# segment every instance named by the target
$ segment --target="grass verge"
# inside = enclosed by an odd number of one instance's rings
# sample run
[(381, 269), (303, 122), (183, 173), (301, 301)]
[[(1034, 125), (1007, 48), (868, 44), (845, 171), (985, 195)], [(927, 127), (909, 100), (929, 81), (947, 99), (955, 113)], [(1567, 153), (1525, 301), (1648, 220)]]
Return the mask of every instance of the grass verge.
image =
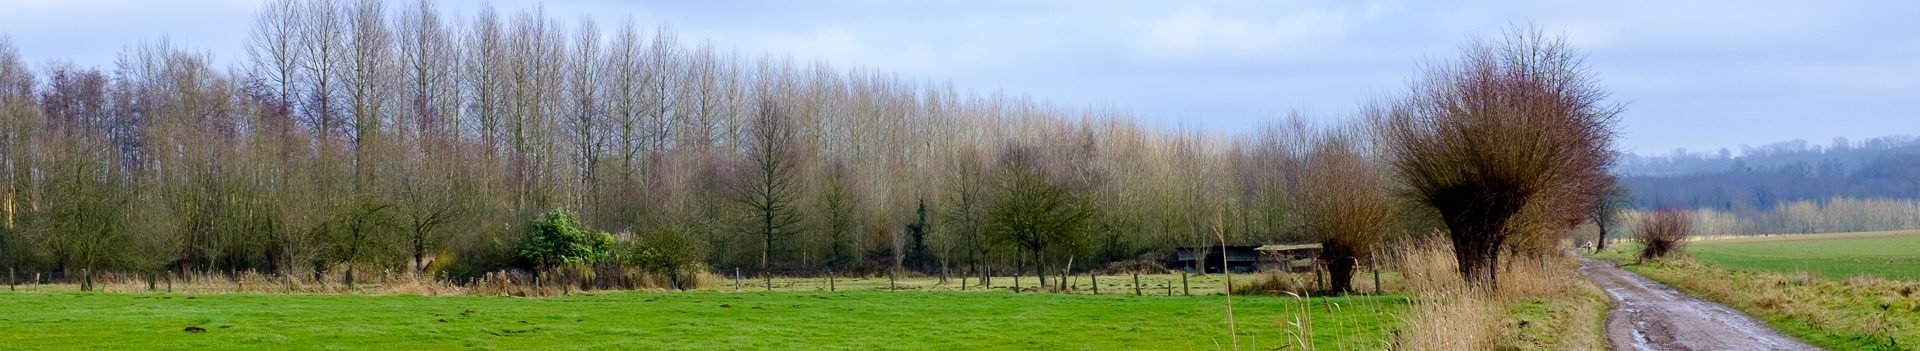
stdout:
[(1507, 258), (1511, 263), (1503, 265), (1497, 289), (1489, 290), (1470, 287), (1461, 282), (1451, 250), (1444, 242), (1396, 248), (1397, 266), (1410, 293), (1419, 297), (1407, 322), (1407, 331), (1400, 335), (1399, 342), (1405, 349), (1422, 350), (1606, 350), (1603, 324), (1610, 303), (1603, 291), (1576, 273), (1577, 261), (1570, 257), (1560, 256)]

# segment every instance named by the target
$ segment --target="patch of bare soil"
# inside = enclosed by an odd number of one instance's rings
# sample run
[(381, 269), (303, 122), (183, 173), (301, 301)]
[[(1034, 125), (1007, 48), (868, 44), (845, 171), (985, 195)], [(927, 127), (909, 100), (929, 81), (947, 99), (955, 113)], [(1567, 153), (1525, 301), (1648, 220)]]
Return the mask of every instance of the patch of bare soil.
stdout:
[(1606, 320), (1607, 337), (1614, 350), (1817, 350), (1817, 348), (1781, 334), (1758, 320), (1722, 305), (1698, 299), (1665, 285), (1619, 268), (1610, 261), (1582, 258), (1580, 272), (1604, 289), (1615, 300)]

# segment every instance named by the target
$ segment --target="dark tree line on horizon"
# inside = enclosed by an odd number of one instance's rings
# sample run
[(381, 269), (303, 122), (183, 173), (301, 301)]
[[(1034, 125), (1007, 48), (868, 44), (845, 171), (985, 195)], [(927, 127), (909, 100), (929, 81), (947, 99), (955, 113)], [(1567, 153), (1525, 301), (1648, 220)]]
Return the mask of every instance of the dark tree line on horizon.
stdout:
[[(676, 280), (684, 270), (741, 270), (757, 274), (873, 274), (906, 269), (940, 276), (1023, 272), (1047, 279), (1156, 255), (1177, 246), (1327, 241), (1343, 275), (1383, 243), (1439, 232), (1451, 233), (1469, 281), (1492, 281), (1491, 264), (1502, 254), (1549, 255), (1565, 231), (1583, 221), (1610, 164), (1612, 108), (1570, 48), (1529, 28), (1465, 47), (1461, 61), (1433, 66), (1405, 97), (1369, 105), (1348, 122), (1316, 124), (1296, 115), (1244, 136), (1142, 127), (1128, 111), (1059, 106), (1024, 96), (959, 92), (950, 85), (908, 81), (891, 74), (778, 57), (725, 54), (707, 42), (689, 46), (667, 28), (645, 30), (629, 20), (604, 28), (590, 16), (562, 22), (539, 10), (505, 14), (487, 6), (466, 20), (443, 14), (430, 2), (270, 0), (258, 12), (240, 65), (214, 68), (211, 56), (158, 39), (129, 46), (109, 68), (21, 63), (17, 47), (0, 38), (0, 266), (31, 271), (234, 273), (249, 271), (302, 280), (353, 279), (355, 272), (432, 272), (463, 280), (496, 271), (582, 264), (601, 269), (662, 269)], [(552, 223), (574, 224), (613, 238), (605, 259), (539, 258), (515, 250), (532, 230), (581, 235)]]

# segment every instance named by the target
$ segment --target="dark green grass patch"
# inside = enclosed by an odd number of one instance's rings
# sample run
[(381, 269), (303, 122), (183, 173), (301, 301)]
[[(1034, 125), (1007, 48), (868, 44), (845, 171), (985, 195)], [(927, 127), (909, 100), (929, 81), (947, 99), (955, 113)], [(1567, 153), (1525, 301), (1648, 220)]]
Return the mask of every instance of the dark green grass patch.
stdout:
[[(611, 293), (552, 298), (290, 295), (211, 295), (0, 292), (0, 344), (9, 349), (760, 349), (1215, 349), (1228, 344), (1221, 296), (1152, 297), (992, 293), (915, 292), (786, 293)], [(1380, 348), (1407, 308), (1404, 296), (1315, 298), (1308, 301), (1314, 344)], [(1243, 347), (1256, 343), (1263, 349), (1279, 347), (1292, 338), (1288, 322), (1302, 316), (1300, 300), (1271, 297), (1235, 297), (1234, 305)]]

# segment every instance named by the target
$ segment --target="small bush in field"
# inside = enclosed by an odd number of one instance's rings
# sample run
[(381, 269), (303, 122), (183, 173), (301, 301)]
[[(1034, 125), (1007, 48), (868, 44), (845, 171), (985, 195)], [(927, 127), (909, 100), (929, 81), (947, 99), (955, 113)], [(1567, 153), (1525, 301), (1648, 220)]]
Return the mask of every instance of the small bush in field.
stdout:
[(608, 256), (614, 239), (606, 233), (595, 232), (582, 227), (574, 215), (567, 211), (558, 209), (542, 215), (529, 224), (527, 233), (516, 246), (516, 251), (521, 258), (531, 262), (542, 271), (564, 266), (591, 263), (604, 259)]
[(1675, 210), (1667, 210), (1645, 214), (1640, 219), (1640, 231), (1636, 239), (1644, 245), (1640, 256), (1641, 260), (1663, 258), (1679, 251), (1687, 236), (1691, 235), (1692, 227), (1692, 219), (1689, 212)]

